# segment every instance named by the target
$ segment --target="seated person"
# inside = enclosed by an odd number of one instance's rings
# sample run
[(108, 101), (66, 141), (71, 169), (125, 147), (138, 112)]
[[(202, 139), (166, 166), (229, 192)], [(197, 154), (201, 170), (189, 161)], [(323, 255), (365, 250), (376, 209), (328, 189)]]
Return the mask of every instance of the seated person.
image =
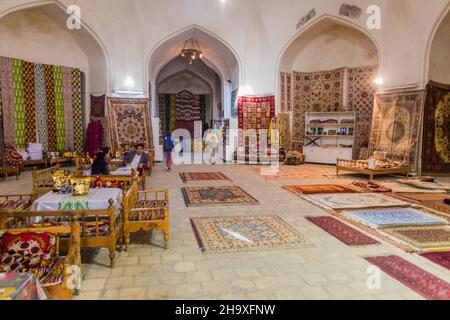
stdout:
[(91, 174), (94, 175), (108, 175), (110, 174), (107, 161), (105, 159), (105, 154), (101, 151), (99, 152), (98, 152), (95, 158), (91, 167)]
[(144, 151), (144, 147), (142, 144), (138, 144), (137, 146), (136, 144), (135, 150), (128, 153), (124, 160), (131, 168), (136, 169), (139, 173), (141, 176), (145, 170), (149, 168), (149, 156)]
[(107, 162), (111, 160), (111, 156), (109, 147), (103, 147), (100, 152), (102, 152), (104, 155), (104, 157)]

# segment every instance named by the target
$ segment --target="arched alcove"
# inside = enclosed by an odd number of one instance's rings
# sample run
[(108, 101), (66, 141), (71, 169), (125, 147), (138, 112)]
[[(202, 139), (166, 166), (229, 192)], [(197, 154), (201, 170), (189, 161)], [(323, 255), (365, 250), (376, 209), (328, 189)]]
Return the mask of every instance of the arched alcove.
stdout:
[(430, 45), (428, 59), (428, 80), (432, 80), (441, 83), (450, 84), (450, 20), (450, 7), (448, 7), (445, 12), (445, 13), (433, 33)]

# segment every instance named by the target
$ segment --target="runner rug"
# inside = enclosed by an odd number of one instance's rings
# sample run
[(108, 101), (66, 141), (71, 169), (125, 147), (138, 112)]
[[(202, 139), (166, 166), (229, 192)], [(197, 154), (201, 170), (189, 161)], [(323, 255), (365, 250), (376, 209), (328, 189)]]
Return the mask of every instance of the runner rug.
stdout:
[(184, 183), (190, 182), (203, 181), (231, 181), (227, 176), (220, 172), (195, 172), (190, 173), (184, 172), (179, 174), (181, 178)]
[(450, 300), (450, 284), (443, 280), (416, 266), (398, 256), (384, 256), (382, 257), (374, 257), (366, 258), (367, 261), (372, 264), (379, 267), (382, 271), (428, 300)]
[(191, 219), (191, 223), (198, 242), (199, 246), (204, 253), (213, 253), (278, 249), (311, 247), (314, 245), (301, 234), (280, 218), (276, 216), (250, 216), (248, 217), (219, 217), (199, 218)]
[(426, 227), (408, 227), (388, 228), (381, 230), (389, 235), (393, 236), (400, 240), (401, 240), (419, 250), (428, 251), (441, 251), (444, 249), (450, 249), (450, 226), (430, 226)]
[(187, 206), (194, 206), (217, 205), (252, 205), (259, 204), (259, 202), (239, 187), (235, 186), (231, 186), (227, 187), (198, 187), (182, 188), (183, 195)]
[(445, 268), (449, 270), (450, 270), (450, 252), (436, 252), (432, 253), (427, 253), (421, 254), (421, 256)]
[(363, 246), (379, 244), (381, 243), (352, 228), (336, 219), (331, 217), (307, 217), (306, 219), (313, 223), (339, 240), (349, 246)]
[(283, 186), (283, 188), (296, 194), (316, 194), (349, 193), (358, 193), (358, 191), (350, 187), (339, 185), (295, 185), (291, 186)]

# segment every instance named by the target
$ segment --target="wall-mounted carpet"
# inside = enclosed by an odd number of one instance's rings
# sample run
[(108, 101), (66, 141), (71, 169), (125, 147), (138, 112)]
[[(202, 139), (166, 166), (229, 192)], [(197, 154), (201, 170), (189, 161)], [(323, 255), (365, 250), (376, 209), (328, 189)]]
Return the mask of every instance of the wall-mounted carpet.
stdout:
[(370, 131), (372, 119), (374, 99), (376, 91), (376, 85), (374, 81), (378, 70), (378, 65), (371, 66), (352, 68), (348, 68), (346, 77), (347, 81), (347, 110), (356, 112), (355, 135), (355, 144), (353, 149), (354, 153), (354, 159), (358, 158), (362, 148), (368, 148), (370, 137)]
[(422, 124), (421, 117), (424, 105), (425, 91), (413, 91), (411, 92), (404, 92), (376, 95), (375, 102), (371, 134), (370, 154), (376, 151), (387, 152), (391, 154), (402, 156), (406, 154), (409, 158), (411, 172), (417, 172), (419, 163), (419, 158), (420, 129)]
[(110, 145), (113, 151), (122, 150), (127, 146), (133, 146), (140, 143), (144, 144), (146, 149), (154, 150), (152, 126), (151, 121), (149, 99), (132, 99), (108, 98), (108, 106), (110, 129)]
[(294, 93), (294, 101), (293, 114), (294, 118), (293, 127), (293, 135), (292, 140), (294, 149), (298, 150), (302, 150), (305, 142), (305, 116), (306, 112), (323, 112), (342, 111), (343, 107), (344, 83), (345, 68), (335, 69), (337, 70), (305, 73), (293, 71)]
[(287, 97), (286, 78), (286, 73), (284, 72), (280, 72), (280, 102), (281, 112), (286, 112), (287, 108)]
[(79, 69), (33, 63), (13, 58), (0, 57), (0, 76), (1, 96), (3, 111), (4, 142), (20, 148), (26, 147), (28, 143), (34, 143), (38, 142), (42, 144), (44, 151), (72, 151), (83, 152), (83, 111), (81, 95), (81, 73)]
[(175, 115), (176, 113), (175, 129), (186, 129), (190, 134), (192, 140), (194, 137), (194, 130), (196, 121), (202, 121), (202, 113), (200, 100), (200, 96), (187, 92), (183, 92), (176, 95), (176, 108)]
[(431, 81), (427, 86), (426, 101), (425, 105), (424, 118), (422, 165), (422, 173), (437, 174), (450, 173), (450, 85), (442, 84)]

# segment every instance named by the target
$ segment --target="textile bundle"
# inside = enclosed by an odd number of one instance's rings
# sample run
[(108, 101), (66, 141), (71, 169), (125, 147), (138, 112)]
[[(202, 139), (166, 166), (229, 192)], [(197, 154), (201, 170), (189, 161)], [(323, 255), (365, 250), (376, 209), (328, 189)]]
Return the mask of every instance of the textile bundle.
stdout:
[[(240, 96), (238, 99), (238, 117), (239, 129), (245, 130), (256, 129), (257, 138), (260, 144), (259, 130), (265, 129), (269, 129), (271, 119), (275, 117), (275, 96), (261, 97), (248, 97)], [(244, 145), (244, 138), (242, 132), (239, 135), (239, 145)]]
[(140, 143), (144, 144), (145, 148), (154, 151), (153, 136), (150, 112), (149, 99), (130, 99), (108, 98), (108, 106), (110, 129), (110, 145), (113, 151), (123, 150), (127, 146), (133, 146)]
[(427, 85), (426, 92), (427, 90), (424, 117), (423, 146), (422, 159), (422, 171), (425, 173), (435, 174), (450, 172), (450, 85), (440, 84), (432, 81)]
[(418, 172), (419, 143), (420, 139), (421, 115), (424, 104), (424, 91), (414, 91), (410, 92), (377, 95), (375, 101), (370, 148), (370, 155), (374, 152), (385, 152), (397, 156), (408, 156), (411, 172)]
[[(63, 152), (68, 150), (72, 151), (83, 152), (83, 134), (81, 92), (81, 71), (77, 69), (31, 63), (17, 59), (0, 57), (0, 104), (2, 108), (2, 126), (5, 133), (1, 137), (1, 144), (8, 143), (22, 149), (30, 143), (38, 142), (43, 145), (44, 151), (56, 151)], [(75, 136), (78, 137), (79, 144), (74, 144)], [(72, 116), (76, 110), (78, 117)], [(80, 124), (76, 125), (75, 120)], [(75, 95), (77, 99), (73, 99)]]

